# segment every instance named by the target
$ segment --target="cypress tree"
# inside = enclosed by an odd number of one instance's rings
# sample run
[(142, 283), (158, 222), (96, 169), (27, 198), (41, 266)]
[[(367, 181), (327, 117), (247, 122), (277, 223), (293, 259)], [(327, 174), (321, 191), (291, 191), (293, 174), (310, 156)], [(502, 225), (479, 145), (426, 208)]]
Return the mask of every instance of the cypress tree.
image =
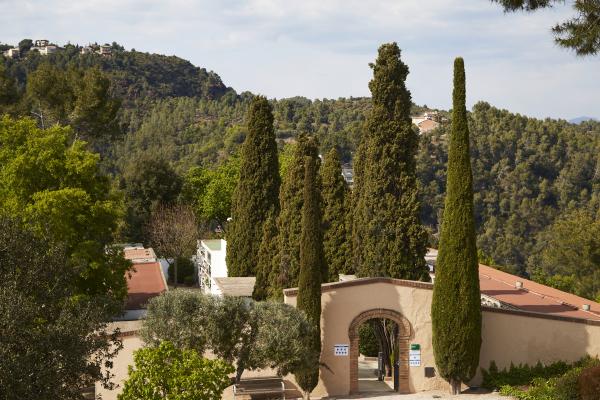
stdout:
[(340, 159), (336, 148), (332, 148), (326, 155), (321, 173), (322, 181), (323, 213), (324, 243), (323, 241), (325, 257), (329, 272), (323, 271), (323, 282), (333, 282), (339, 280), (339, 274), (345, 274), (349, 273), (350, 259), (349, 230), (347, 227), (347, 211), (348, 189), (345, 181), (341, 173), (341, 168)]
[(300, 270), (298, 287), (297, 308), (305, 312), (308, 320), (314, 327), (313, 336), (310, 342), (310, 349), (316, 358), (312, 368), (304, 370), (296, 374), (296, 380), (305, 393), (309, 394), (318, 384), (319, 370), (318, 360), (321, 346), (320, 331), (321, 303), (321, 273), (324, 269), (324, 260), (321, 206), (317, 173), (318, 165), (318, 159), (308, 156), (305, 159), (305, 172), (303, 188), (303, 198), (300, 251)]
[(380, 46), (376, 63), (370, 65), (375, 74), (369, 85), (372, 95), (372, 110), (365, 123), (365, 130), (358, 149), (355, 170), (353, 241), (354, 262), (358, 276), (385, 276), (415, 280), (428, 280), (428, 272), (424, 259), (427, 248), (427, 234), (420, 220), (420, 204), (418, 196), (415, 156), (418, 148), (418, 136), (412, 125), (410, 116), (411, 96), (404, 84), (409, 71), (407, 66), (400, 60), (400, 50), (395, 42)]
[(298, 282), (300, 250), (301, 220), (302, 215), (305, 157), (308, 156), (314, 159), (318, 159), (318, 147), (315, 139), (302, 134), (298, 139), (294, 152), (293, 158), (286, 172), (282, 185), (280, 196), (280, 212), (277, 223), (278, 233), (278, 252), (270, 279), (270, 290), (274, 298), (280, 299), (282, 295), (282, 289), (297, 286)]
[(260, 243), (263, 233), (263, 225), (269, 213), (277, 213), (279, 208), (278, 198), (280, 182), (278, 167), (278, 158), (273, 121), (272, 107), (265, 97), (258, 96), (253, 99), (248, 112), (248, 132), (241, 151), (240, 177), (234, 195), (232, 209), (232, 217), (227, 234), (228, 243), (227, 262), (229, 276), (255, 276)]
[(436, 270), (436, 277), (433, 294), (432, 307), (433, 347), (436, 362), (440, 375), (450, 382), (453, 394), (459, 394), (461, 382), (466, 382), (474, 376), (479, 360), (481, 340), (481, 313), (477, 255), (473, 208), (472, 176), (469, 151), (469, 135), (465, 102), (465, 75), (463, 58), (456, 58), (454, 65), (454, 81), (452, 123), (448, 154), (447, 188)]
[(271, 272), (274, 260), (277, 253), (277, 229), (275, 217), (273, 215), (269, 215), (263, 227), (263, 233), (259, 250), (256, 276), (256, 280), (252, 296), (254, 300), (261, 301), (270, 297), (269, 288), (269, 276)]

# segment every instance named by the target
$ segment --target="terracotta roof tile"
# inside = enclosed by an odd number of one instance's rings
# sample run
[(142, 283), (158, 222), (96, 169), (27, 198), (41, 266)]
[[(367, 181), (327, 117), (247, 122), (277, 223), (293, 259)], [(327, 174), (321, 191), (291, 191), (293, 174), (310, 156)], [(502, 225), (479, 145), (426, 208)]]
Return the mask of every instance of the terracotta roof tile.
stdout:
[(147, 263), (140, 263), (134, 264), (132, 269), (127, 276), (128, 296), (126, 306), (126, 310), (141, 309), (145, 308), (147, 301), (167, 290), (160, 263), (156, 262), (151, 262)]
[[(547, 286), (480, 264), (479, 271), (481, 293), (513, 306), (521, 310), (561, 316), (595, 320), (600, 320), (600, 304), (590, 300)], [(582, 309), (584, 304), (590, 305), (590, 312)], [(517, 288), (516, 281), (522, 282), (522, 288)]]

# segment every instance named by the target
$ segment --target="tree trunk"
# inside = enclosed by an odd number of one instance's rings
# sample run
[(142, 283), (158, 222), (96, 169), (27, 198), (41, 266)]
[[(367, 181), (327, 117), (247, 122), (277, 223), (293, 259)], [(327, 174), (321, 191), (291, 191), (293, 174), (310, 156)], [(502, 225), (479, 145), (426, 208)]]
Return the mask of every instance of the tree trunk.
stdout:
[(451, 394), (453, 395), (457, 395), (461, 394), (461, 388), (462, 382), (459, 380), (454, 379), (450, 379), (451, 390)]
[(173, 279), (174, 283), (174, 288), (177, 288), (178, 278), (177, 257), (176, 259), (175, 257), (173, 263), (174, 275)]
[(241, 377), (244, 371), (244, 369), (243, 365), (239, 365), (236, 369), (235, 384), (239, 383), (241, 379)]
[(373, 327), (376, 338), (377, 337), (380, 347), (382, 353), (385, 370), (385, 375), (391, 378), (393, 371), (390, 357), (392, 353), (391, 345), (385, 324), (385, 319), (377, 319), (370, 321)]

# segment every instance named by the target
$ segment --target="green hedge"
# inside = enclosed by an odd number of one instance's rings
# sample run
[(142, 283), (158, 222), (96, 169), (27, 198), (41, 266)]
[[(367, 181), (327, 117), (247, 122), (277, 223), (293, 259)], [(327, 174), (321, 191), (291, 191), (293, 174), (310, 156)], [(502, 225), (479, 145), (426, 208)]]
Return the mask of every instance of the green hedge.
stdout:
[(572, 367), (563, 361), (559, 361), (551, 364), (545, 365), (540, 362), (533, 366), (519, 364), (517, 367), (512, 362), (508, 369), (499, 370), (495, 362), (492, 361), (488, 370), (481, 369), (483, 377), (482, 386), (489, 389), (497, 389), (507, 385), (514, 386), (526, 385), (532, 382), (533, 378), (542, 378), (547, 379), (564, 374)]
[[(537, 367), (518, 366), (513, 369), (514, 374), (508, 379), (506, 375), (508, 371), (503, 370), (496, 375), (496, 382), (501, 382), (499, 376), (503, 376), (505, 380), (520, 381), (515, 384), (505, 384), (500, 386), (500, 394), (515, 397), (520, 400), (600, 400), (600, 359), (587, 357), (570, 365), (563, 363), (569, 367), (566, 371), (559, 375), (547, 377), (563, 368), (562, 364), (555, 363), (543, 368)], [(530, 371), (535, 370), (541, 372), (541, 376), (534, 377), (529, 381), (524, 383), (516, 377), (524, 379), (524, 370)], [(487, 373), (492, 370), (492, 365)]]

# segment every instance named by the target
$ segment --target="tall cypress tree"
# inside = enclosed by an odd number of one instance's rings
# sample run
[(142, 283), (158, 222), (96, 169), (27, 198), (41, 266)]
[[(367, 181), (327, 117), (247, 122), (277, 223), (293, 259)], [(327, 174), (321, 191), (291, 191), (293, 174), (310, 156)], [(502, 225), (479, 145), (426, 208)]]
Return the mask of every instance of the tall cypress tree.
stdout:
[(454, 65), (454, 81), (452, 123), (448, 154), (447, 188), (436, 270), (436, 277), (433, 294), (432, 307), (433, 343), (435, 359), (440, 375), (450, 382), (453, 394), (459, 394), (461, 382), (466, 382), (474, 376), (479, 360), (481, 340), (481, 313), (477, 255), (473, 208), (472, 174), (469, 151), (469, 135), (465, 102), (465, 75), (463, 58), (456, 58)]
[(302, 220), (300, 250), (300, 271), (298, 287), (297, 308), (305, 312), (309, 322), (315, 327), (309, 351), (314, 352), (315, 360), (313, 367), (296, 374), (296, 380), (305, 393), (310, 393), (316, 386), (318, 382), (319, 372), (318, 358), (320, 353), (321, 344), (320, 331), (321, 303), (321, 272), (325, 269), (324, 260), (321, 203), (318, 180), (318, 159), (307, 156), (304, 163), (305, 167), (303, 194)]
[(258, 253), (263, 233), (263, 225), (269, 213), (277, 213), (279, 208), (278, 198), (280, 182), (278, 167), (278, 158), (273, 121), (272, 107), (265, 97), (257, 96), (251, 103), (248, 114), (248, 132), (241, 151), (241, 158), (240, 175), (234, 196), (232, 210), (232, 218), (227, 234), (228, 245), (227, 262), (229, 276), (255, 276), (258, 259)]
[(340, 159), (336, 148), (332, 148), (326, 155), (321, 173), (322, 181), (324, 244), (325, 258), (328, 266), (328, 274), (322, 274), (323, 282), (330, 282), (337, 281), (340, 274), (346, 274), (350, 272), (350, 255), (349, 230), (347, 226), (347, 205), (348, 189), (345, 181), (341, 173), (341, 168)]
[(280, 195), (280, 212), (277, 223), (278, 233), (278, 253), (274, 263), (270, 279), (270, 292), (278, 299), (282, 297), (282, 289), (297, 286), (298, 282), (300, 250), (301, 222), (302, 213), (305, 160), (306, 155), (316, 160), (318, 156), (318, 147), (315, 138), (302, 134), (298, 139), (292, 160), (284, 178)]
[(355, 202), (353, 229), (353, 249), (356, 272), (358, 276), (381, 276), (417, 280), (428, 280), (428, 272), (424, 259), (427, 248), (427, 234), (420, 220), (420, 203), (418, 197), (415, 156), (418, 148), (418, 136), (412, 125), (410, 116), (411, 96), (404, 84), (409, 71), (407, 66), (400, 60), (400, 50), (395, 42), (380, 46), (376, 63), (370, 65), (375, 74), (369, 85), (372, 95), (373, 108), (366, 121), (365, 130), (358, 149), (355, 165)]
[(253, 299), (258, 301), (267, 299), (270, 295), (269, 290), (269, 276), (272, 270), (274, 259), (276, 256), (278, 248), (277, 243), (277, 229), (275, 217), (271, 214), (267, 219), (263, 226), (263, 233), (259, 249), (256, 276), (256, 280), (252, 295)]

